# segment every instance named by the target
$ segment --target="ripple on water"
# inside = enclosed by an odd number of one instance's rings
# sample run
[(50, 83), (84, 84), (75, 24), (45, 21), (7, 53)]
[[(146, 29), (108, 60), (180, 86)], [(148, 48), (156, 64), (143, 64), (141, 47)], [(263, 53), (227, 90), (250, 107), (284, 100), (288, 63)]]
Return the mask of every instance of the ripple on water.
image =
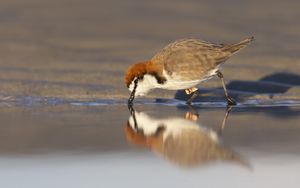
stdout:
[[(24, 106), (28, 107), (32, 106), (51, 105), (56, 105), (69, 104), (75, 106), (98, 106), (119, 105), (127, 105), (127, 100), (117, 99), (103, 99), (83, 101), (77, 100), (66, 99), (54, 97), (48, 97), (26, 96), (0, 96), (0, 106)], [(278, 99), (274, 100), (268, 99), (249, 99), (238, 103), (235, 107), (245, 108), (248, 107), (264, 107), (293, 106), (300, 106), (300, 100), (288, 100)], [(184, 100), (170, 99), (138, 99), (133, 103), (136, 105), (153, 105), (174, 106), (187, 106)], [(217, 101), (211, 102), (201, 101), (199, 102), (194, 102), (193, 105), (195, 107), (226, 107), (227, 103), (223, 101)]]

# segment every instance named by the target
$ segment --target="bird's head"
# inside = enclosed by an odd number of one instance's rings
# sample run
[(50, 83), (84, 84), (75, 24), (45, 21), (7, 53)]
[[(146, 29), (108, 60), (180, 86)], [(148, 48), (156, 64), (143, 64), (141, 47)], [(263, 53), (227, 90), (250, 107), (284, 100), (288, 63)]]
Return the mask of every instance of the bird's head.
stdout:
[(127, 87), (131, 92), (131, 97), (139, 96), (143, 96), (147, 94), (153, 87), (153, 83), (157, 82), (156, 81), (155, 77), (151, 74), (150, 75), (148, 69), (147, 65), (147, 62), (141, 62), (143, 63), (138, 63), (131, 66), (128, 70), (125, 77), (125, 83)]

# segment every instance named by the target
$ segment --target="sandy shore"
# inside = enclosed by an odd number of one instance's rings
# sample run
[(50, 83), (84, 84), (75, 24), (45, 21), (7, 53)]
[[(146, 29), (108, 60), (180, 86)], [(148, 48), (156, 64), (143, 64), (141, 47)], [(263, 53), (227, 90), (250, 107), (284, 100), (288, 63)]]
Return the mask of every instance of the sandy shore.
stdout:
[[(178, 1), (146, 2), (125, 0), (120, 2), (114, 1), (105, 2), (92, 0), (84, 1), (49, 1), (28, 0), (24, 1), (0, 1), (0, 94), (7, 96), (40, 96), (82, 99), (92, 99), (101, 98), (120, 99), (127, 98), (129, 94), (123, 80), (124, 74), (131, 63), (151, 58), (154, 54), (168, 43), (180, 38), (194, 37), (215, 42), (226, 43), (236, 42), (248, 36), (255, 35), (255, 42), (228, 61), (224, 68), (224, 74), (229, 83), (235, 83), (230, 89), (248, 97), (250, 92), (252, 98), (268, 98), (272, 95), (281, 98), (299, 98), (300, 72), (299, 52), (300, 48), (300, 28), (298, 22), (300, 4), (296, 1), (272, 1), (272, 7), (268, 2), (263, 3), (258, 1), (244, 2), (228, 1), (224, 2), (212, 1)], [(149, 97), (157, 97), (174, 98), (175, 91), (157, 91), (151, 93)], [(217, 78), (201, 86), (207, 89), (215, 89), (221, 86)], [(260, 87), (279, 87), (279, 91), (269, 92), (261, 92)], [(276, 75), (285, 72), (284, 79), (275, 80)], [(247, 93), (243, 93), (245, 88), (241, 87), (250, 82)], [(267, 77), (272, 77), (266, 81), (261, 81)], [(216, 90), (215, 94), (223, 95)], [(290, 75), (295, 76), (290, 79)]]

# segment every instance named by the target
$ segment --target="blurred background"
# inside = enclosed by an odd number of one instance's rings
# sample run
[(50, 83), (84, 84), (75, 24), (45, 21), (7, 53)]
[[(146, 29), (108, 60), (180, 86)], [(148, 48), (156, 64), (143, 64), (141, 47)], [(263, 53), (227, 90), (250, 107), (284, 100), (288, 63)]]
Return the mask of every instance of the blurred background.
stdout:
[[(0, 0), (0, 187), (6, 188), (33, 187), (108, 187), (131, 187), (143, 185), (143, 187), (220, 187), (283, 187), (287, 185), (299, 188), (300, 120), (299, 100), (300, 96), (300, 0), (228, 0), (224, 1), (210, 0), (118, 0)], [(126, 102), (129, 92), (124, 83), (124, 74), (130, 65), (139, 61), (147, 60), (169, 43), (182, 38), (196, 38), (217, 43), (236, 43), (250, 36), (255, 36), (255, 42), (231, 58), (224, 66), (223, 72), (231, 94), (241, 105), (233, 108), (217, 146), (235, 152), (245, 158), (250, 167), (246, 167), (225, 161), (216, 160), (208, 148), (214, 150), (215, 144), (197, 148), (193, 151), (193, 147), (185, 147), (183, 154), (192, 151), (213, 160), (206, 166), (197, 164), (191, 169), (182, 169), (163, 154), (150, 145), (141, 148), (130, 142), (130, 134), (134, 138), (136, 131), (131, 133), (128, 124), (129, 114)], [(136, 107), (137, 112), (148, 114), (151, 120), (140, 123), (145, 125), (158, 122), (173, 124), (177, 135), (182, 133), (176, 130), (176, 125), (185, 128), (186, 117), (191, 111), (199, 119), (193, 123), (197, 130), (218, 130), (226, 114), (224, 95), (220, 80), (216, 78), (200, 85), (200, 93), (209, 95), (199, 97), (204, 101), (194, 111), (186, 106), (176, 106), (178, 101), (152, 98), (180, 98), (180, 92), (156, 90), (150, 93), (147, 99), (137, 100)], [(165, 120), (157, 121), (156, 116)], [(250, 100), (257, 99), (273, 99), (271, 100)], [(242, 101), (243, 96), (248, 105)], [(165, 147), (163, 142), (159, 147)]]
[[(189, 0), (184, 1), (176, 0), (145, 1), (135, 0), (109, 1), (95, 0), (0, 0), (0, 94), (5, 96), (26, 95), (83, 99), (102, 98), (127, 98), (129, 94), (123, 80), (124, 73), (132, 63), (149, 59), (167, 44), (177, 39), (184, 38), (197, 38), (218, 43), (232, 43), (237, 42), (249, 36), (255, 36), (255, 42), (232, 58), (225, 66), (224, 75), (227, 80), (239, 80), (256, 81), (264, 77), (281, 72), (297, 74), (300, 70), (300, 25), (299, 18), (300, 2), (296, 0), (242, 1), (233, 0), (221, 1), (211, 0), (207, 1)], [(149, 95), (153, 96), (169, 97), (174, 96), (174, 92), (160, 91)], [(216, 87), (220, 86), (219, 80), (214, 80), (203, 85), (206, 87)]]

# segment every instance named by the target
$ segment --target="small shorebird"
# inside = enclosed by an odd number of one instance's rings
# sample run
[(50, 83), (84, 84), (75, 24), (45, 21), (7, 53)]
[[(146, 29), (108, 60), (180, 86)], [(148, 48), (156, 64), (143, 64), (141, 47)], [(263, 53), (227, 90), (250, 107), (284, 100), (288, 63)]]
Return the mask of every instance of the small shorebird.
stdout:
[(192, 95), (187, 102), (190, 105), (193, 100), (199, 94), (197, 86), (202, 82), (211, 78), (216, 75), (221, 79), (228, 105), (234, 105), (237, 103), (228, 94), (223, 76), (220, 70), (220, 66), (230, 57), (241, 49), (247, 46), (254, 38), (250, 37), (236, 44), (216, 44), (194, 39), (184, 39), (176, 41), (168, 45), (155, 55), (151, 60), (135, 64), (128, 69), (125, 78), (126, 85), (131, 92), (128, 102), (131, 106), (135, 96), (142, 96), (148, 93), (151, 89), (158, 88), (172, 90), (179, 90), (184, 89), (186, 93)]

